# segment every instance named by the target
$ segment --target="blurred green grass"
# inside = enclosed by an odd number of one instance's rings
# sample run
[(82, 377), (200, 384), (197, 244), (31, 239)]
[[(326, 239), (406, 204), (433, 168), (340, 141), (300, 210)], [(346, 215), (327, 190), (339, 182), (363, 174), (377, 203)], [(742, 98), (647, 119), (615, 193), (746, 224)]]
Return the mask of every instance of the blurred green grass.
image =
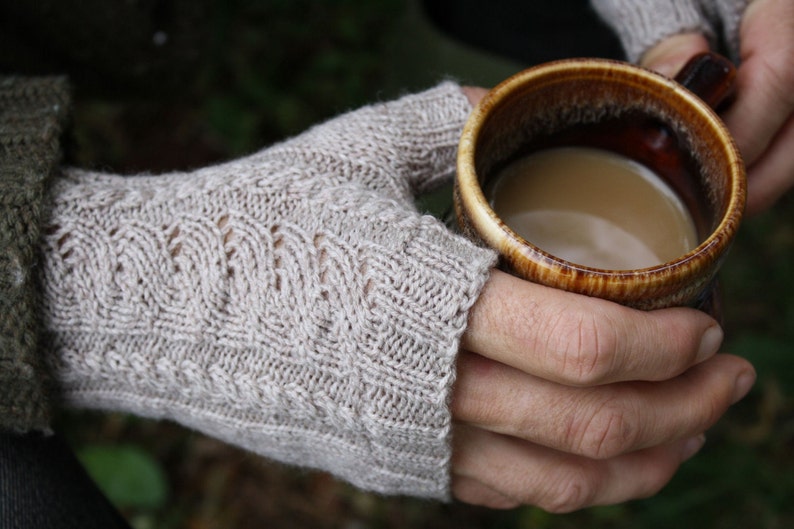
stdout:
[[(721, 275), (727, 336), (724, 350), (750, 358), (758, 368), (758, 382), (748, 398), (732, 409), (710, 433), (702, 453), (684, 465), (668, 487), (654, 498), (564, 515), (551, 515), (529, 507), (501, 513), (459, 504), (448, 505), (405, 498), (384, 498), (354, 489), (324, 474), (286, 468), (171, 424), (114, 414), (69, 412), (61, 420), (69, 438), (137, 529), (273, 527), (306, 528), (409, 528), (600, 529), (698, 527), (705, 529), (780, 529), (794, 527), (794, 372), (790, 356), (794, 342), (794, 210), (790, 196), (769, 212), (745, 223)], [(221, 46), (208, 58), (208, 68), (180, 99), (135, 101), (87, 98), (77, 101), (76, 136), (81, 164), (131, 172), (190, 168), (250, 152), (350, 108), (422, 88), (449, 76), (488, 87), (520, 66), (470, 49), (439, 36), (423, 21), (415, 4), (408, 0), (271, 1), (237, 0), (225, 3), (215, 29)], [(112, 464), (112, 447), (130, 457), (129, 450), (157, 470), (140, 475)], [(160, 490), (143, 501), (131, 490), (114, 490), (106, 481), (115, 472), (127, 473), (128, 488)], [(445, 189), (423, 201), (421, 207), (442, 212), (450, 192)]]

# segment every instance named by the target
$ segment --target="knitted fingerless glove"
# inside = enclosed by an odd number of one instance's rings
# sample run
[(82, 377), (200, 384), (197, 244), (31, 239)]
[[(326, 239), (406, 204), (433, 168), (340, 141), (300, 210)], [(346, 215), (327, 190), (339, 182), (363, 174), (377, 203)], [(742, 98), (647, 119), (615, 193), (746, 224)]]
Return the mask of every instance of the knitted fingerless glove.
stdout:
[(448, 231), (439, 220), (416, 213), (413, 196), (451, 177), (459, 133), (471, 107), (457, 85), (446, 83), (424, 93), (363, 108), (322, 124), (295, 138), (242, 159), (188, 173), (126, 177), (71, 169), (53, 188), (53, 208), (41, 245), (46, 258), (41, 269), (51, 360), (65, 399), (74, 406), (130, 411), (148, 417), (171, 419), (207, 434), (286, 463), (325, 470), (360, 487), (374, 491), (438, 498), (448, 498), (451, 414), (448, 407), (457, 351), (470, 309), (494, 265), (495, 255)]
[(689, 32), (698, 32), (707, 37), (715, 48), (724, 47), (724, 52), (737, 62), (739, 58), (739, 28), (742, 16), (750, 0), (590, 0), (593, 7), (615, 31), (623, 44), (628, 60), (636, 63), (646, 51), (662, 40), (673, 35)]

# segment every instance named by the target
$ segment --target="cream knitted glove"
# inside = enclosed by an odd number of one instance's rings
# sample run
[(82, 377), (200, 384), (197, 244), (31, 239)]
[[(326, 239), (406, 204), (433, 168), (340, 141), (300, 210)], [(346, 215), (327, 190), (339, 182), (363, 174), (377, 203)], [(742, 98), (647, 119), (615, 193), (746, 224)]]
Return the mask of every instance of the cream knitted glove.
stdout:
[(739, 55), (739, 27), (742, 16), (750, 0), (591, 0), (592, 6), (615, 31), (623, 44), (628, 60), (636, 63), (646, 51), (662, 40), (673, 35), (688, 32), (698, 32), (704, 35), (711, 41), (713, 46), (724, 45), (733, 60), (738, 61)]
[(298, 137), (242, 159), (189, 173), (126, 177), (70, 169), (53, 189), (53, 207), (42, 245), (44, 260), (40, 273), (54, 369), (66, 401), (75, 406), (128, 411), (148, 417), (167, 418), (285, 463), (326, 470), (367, 490), (439, 498), (448, 498), (451, 418), (448, 406), (458, 346), (470, 310), (495, 262), (493, 254), (448, 231), (437, 219), (416, 213), (413, 195), (451, 177), (458, 137), (470, 107), (457, 84), (446, 83), (424, 93), (360, 109), (316, 127)]

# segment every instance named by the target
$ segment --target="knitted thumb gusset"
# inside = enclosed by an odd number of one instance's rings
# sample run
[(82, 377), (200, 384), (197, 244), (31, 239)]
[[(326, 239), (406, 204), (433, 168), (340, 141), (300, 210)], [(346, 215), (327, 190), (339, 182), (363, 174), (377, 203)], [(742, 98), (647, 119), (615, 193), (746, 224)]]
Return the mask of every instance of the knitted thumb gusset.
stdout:
[(471, 108), (457, 85), (446, 83), (424, 93), (361, 109), (316, 127), (305, 134), (245, 158), (190, 173), (127, 177), (72, 170), (52, 189), (53, 208), (41, 246), (46, 258), (39, 275), (44, 288), (45, 321), (54, 351), (50, 359), (66, 400), (74, 406), (121, 410), (177, 422), (283, 462), (328, 471), (364, 489), (445, 499), (449, 496), (450, 424), (449, 400), (458, 345), (470, 309), (494, 265), (494, 255), (449, 232), (438, 220), (418, 214), (412, 206), (413, 194), (452, 176), (458, 135)]

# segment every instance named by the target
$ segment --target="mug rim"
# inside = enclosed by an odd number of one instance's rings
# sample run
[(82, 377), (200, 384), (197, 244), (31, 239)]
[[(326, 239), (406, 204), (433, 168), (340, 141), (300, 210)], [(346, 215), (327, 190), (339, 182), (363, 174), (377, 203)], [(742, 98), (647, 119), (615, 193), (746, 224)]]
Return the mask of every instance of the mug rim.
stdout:
[[(571, 58), (540, 64), (521, 71), (501, 82), (488, 92), (472, 111), (462, 131), (457, 157), (456, 186), (467, 190), (457, 195), (455, 207), (464, 209), (458, 212), (458, 219), (464, 213), (484, 242), (497, 249), (503, 257), (509, 249), (529, 261), (539, 275), (544, 276), (555, 286), (566, 290), (570, 283), (598, 280), (602, 289), (637, 281), (651, 287), (670, 282), (671, 278), (680, 279), (676, 283), (684, 283), (718, 260), (730, 244), (736, 232), (744, 210), (746, 198), (746, 181), (743, 161), (733, 138), (723, 122), (712, 108), (696, 95), (677, 82), (645, 68), (621, 61), (597, 58)], [(716, 138), (726, 165), (730, 168), (730, 193), (728, 202), (718, 224), (698, 246), (675, 259), (649, 267), (629, 270), (596, 268), (566, 260), (549, 253), (521, 237), (498, 217), (485, 196), (475, 170), (475, 152), (480, 133), (492, 111), (527, 83), (546, 79), (555, 80), (584, 76), (641, 86), (646, 90), (650, 86), (654, 97), (661, 97), (661, 93), (695, 110)], [(561, 269), (564, 277), (558, 277)]]

